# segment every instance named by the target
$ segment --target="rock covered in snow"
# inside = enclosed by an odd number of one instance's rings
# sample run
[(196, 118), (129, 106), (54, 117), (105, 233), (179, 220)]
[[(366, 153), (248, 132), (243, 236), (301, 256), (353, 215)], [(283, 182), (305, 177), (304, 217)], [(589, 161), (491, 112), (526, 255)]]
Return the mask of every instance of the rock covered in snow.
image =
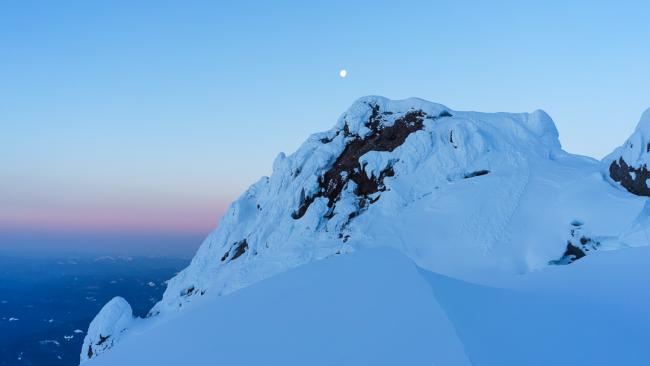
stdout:
[(86, 361), (102, 353), (117, 343), (122, 335), (129, 327), (134, 320), (132, 309), (128, 302), (123, 297), (113, 297), (100, 311), (90, 324), (88, 331), (84, 339), (81, 355), (81, 362)]
[(609, 176), (613, 181), (619, 184), (631, 193), (642, 196), (650, 196), (650, 185), (648, 181), (650, 174), (648, 170), (648, 164), (650, 161), (650, 108), (643, 113), (643, 114), (634, 132), (627, 140), (625, 144), (616, 149), (614, 152), (603, 159), (605, 165)]

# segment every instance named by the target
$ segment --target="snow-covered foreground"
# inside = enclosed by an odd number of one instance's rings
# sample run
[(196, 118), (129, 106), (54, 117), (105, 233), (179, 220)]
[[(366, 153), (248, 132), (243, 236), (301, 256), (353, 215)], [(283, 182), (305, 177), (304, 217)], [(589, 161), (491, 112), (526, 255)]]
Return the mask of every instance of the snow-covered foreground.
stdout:
[(294, 269), (226, 296), (211, 296), (190, 306), (182, 314), (140, 327), (136, 326), (118, 346), (89, 363), (94, 365), (362, 365), (555, 365), (640, 364), (639, 360), (650, 360), (650, 283), (650, 247), (597, 253), (569, 266), (555, 266), (522, 276), (506, 276), (488, 279), (489, 286), (460, 281), (417, 268), (414, 263), (393, 249), (375, 249), (337, 256)]
[(521, 276), (506, 276), (486, 286), (468, 283), (429, 273), (425, 274), (432, 285), (435, 296), (453, 324), (468, 356), (474, 365), (644, 365), (650, 358), (650, 315), (647, 310), (650, 305), (650, 247), (642, 247), (610, 252), (599, 252), (569, 266), (555, 266)]
[[(365, 97), (355, 102), (330, 131), (314, 134), (292, 155), (278, 154), (271, 177), (263, 177), (233, 203), (216, 230), (205, 240), (189, 266), (170, 281), (162, 300), (153, 307), (146, 319), (133, 319), (129, 304), (119, 298), (107, 304), (90, 326), (81, 353), (81, 361), (109, 362), (116, 356), (139, 361), (156, 353), (167, 353), (166, 360), (195, 356), (191, 364), (203, 364), (211, 351), (229, 364), (302, 364), (315, 362), (361, 364), (507, 364), (605, 363), (620, 352), (616, 359), (650, 360), (642, 349), (647, 326), (638, 304), (648, 305), (643, 294), (626, 295), (639, 290), (648, 276), (639, 265), (637, 278), (630, 275), (627, 255), (645, 257), (647, 249), (630, 249), (649, 245), (650, 209), (646, 196), (650, 151), (650, 112), (646, 112), (631, 138), (602, 162), (563, 151), (553, 121), (545, 112), (491, 114), (459, 111), (418, 99), (395, 101), (380, 97)], [(377, 248), (393, 248), (390, 256)], [(634, 308), (620, 302), (634, 300)]]

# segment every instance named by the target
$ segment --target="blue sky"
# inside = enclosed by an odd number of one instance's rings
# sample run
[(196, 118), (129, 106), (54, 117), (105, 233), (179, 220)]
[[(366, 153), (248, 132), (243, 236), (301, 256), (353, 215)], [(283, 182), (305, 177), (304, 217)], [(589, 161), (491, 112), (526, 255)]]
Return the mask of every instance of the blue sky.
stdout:
[[(546, 1), (542, 2), (500, 1), (301, 2), (93, 1), (3, 1), (0, 8), (0, 250), (20, 248), (102, 252), (116, 249), (105, 238), (123, 237), (122, 251), (148, 254), (191, 253), (216, 223), (228, 204), (261, 175), (268, 175), (277, 152), (293, 152), (310, 133), (331, 128), (339, 114), (361, 95), (378, 94), (392, 98), (421, 97), (461, 110), (518, 111), (546, 110), (556, 121), (565, 150), (600, 158), (629, 136), (644, 109), (650, 106), (650, 28), (648, 24), (649, 2)], [(342, 67), (350, 73), (344, 80), (337, 76)]]

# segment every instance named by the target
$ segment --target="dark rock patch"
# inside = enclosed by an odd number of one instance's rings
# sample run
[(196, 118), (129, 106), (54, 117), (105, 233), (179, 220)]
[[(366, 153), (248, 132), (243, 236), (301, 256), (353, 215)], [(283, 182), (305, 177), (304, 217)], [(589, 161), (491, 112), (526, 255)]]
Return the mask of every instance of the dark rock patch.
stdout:
[[(390, 165), (380, 172), (378, 176), (368, 177), (359, 162), (359, 158), (370, 151), (392, 151), (403, 143), (410, 134), (423, 128), (423, 123), (426, 113), (421, 110), (414, 110), (395, 120), (392, 126), (383, 126), (383, 116), (378, 105), (371, 105), (372, 112), (365, 126), (371, 130), (370, 134), (365, 137), (355, 136), (348, 142), (343, 151), (337, 158), (331, 167), (323, 175), (318, 178), (319, 191), (306, 197), (302, 191), (299, 208), (291, 214), (294, 219), (300, 219), (317, 197), (327, 197), (329, 210), (327, 216), (332, 217), (336, 203), (341, 197), (342, 192), (350, 181), (356, 183), (356, 188), (354, 193), (365, 201), (370, 201), (369, 195), (385, 190), (383, 182), (385, 177), (394, 176), (394, 170)], [(346, 123), (343, 131), (348, 137), (350, 134)]]
[(329, 138), (325, 137), (320, 139), (319, 141), (324, 144), (326, 144), (332, 142), (334, 138), (335, 137), (338, 136), (338, 132), (334, 137), (331, 138)]
[(238, 258), (247, 251), (248, 247), (247, 240), (245, 239), (235, 244), (235, 249), (231, 261), (236, 259)]
[(451, 130), (450, 133), (449, 137), (449, 141), (452, 145), (454, 149), (457, 149), (458, 147), (457, 143), (454, 141), (454, 137), (453, 130)]
[(181, 292), (181, 296), (191, 296), (194, 292), (196, 287), (192, 286), (186, 289)]
[(226, 261), (229, 257), (231, 258), (229, 262), (234, 260), (238, 258), (242, 255), (247, 251), (249, 247), (246, 239), (243, 239), (243, 240), (236, 242), (231, 246), (230, 250), (225, 253), (224, 254), (221, 258), (222, 262)]
[(488, 170), (479, 170), (469, 173), (465, 174), (464, 178), (466, 179), (489, 174), (490, 171)]
[(569, 242), (568, 240), (566, 248), (561, 258), (557, 260), (553, 260), (548, 263), (554, 265), (564, 265), (569, 264), (577, 260), (586, 256), (585, 252), (580, 248), (572, 244), (570, 240)]
[(567, 246), (563, 256), (568, 257), (573, 261), (582, 258), (586, 255), (584, 251), (578, 247), (573, 245), (569, 242), (568, 241)]
[(103, 337), (100, 333), (99, 335), (100, 339), (99, 342), (96, 343), (97, 346), (104, 344), (110, 337), (110, 335), (104, 336)]
[(583, 222), (574, 219), (571, 223), (572, 228), (570, 231), (570, 238), (567, 242), (565, 251), (559, 259), (549, 261), (549, 264), (554, 265), (565, 265), (573, 262), (586, 256), (587, 252), (598, 249), (601, 245), (601, 243), (594, 239), (586, 235), (581, 233)]
[(650, 190), (645, 181), (650, 178), (650, 173), (647, 169), (647, 166), (644, 164), (637, 168), (629, 166), (622, 157), (612, 162), (609, 168), (610, 177), (615, 181), (620, 183), (629, 192), (639, 196), (650, 196)]

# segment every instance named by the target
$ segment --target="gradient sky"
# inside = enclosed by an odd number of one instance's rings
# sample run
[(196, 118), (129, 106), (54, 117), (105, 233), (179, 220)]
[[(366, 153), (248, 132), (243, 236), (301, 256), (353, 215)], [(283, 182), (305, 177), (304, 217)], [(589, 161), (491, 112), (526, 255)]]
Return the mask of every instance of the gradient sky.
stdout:
[[(155, 1), (0, 1), (0, 251), (35, 250), (51, 253), (191, 254), (234, 198), (259, 177), (270, 173), (272, 161), (279, 151), (293, 152), (310, 133), (330, 128), (340, 114), (358, 97), (375, 93), (392, 98), (421, 97), (461, 110), (518, 111), (546, 110), (556, 121), (565, 150), (600, 158), (629, 136), (644, 109), (650, 106), (650, 3), (642, 1), (600, 3), (592, 1), (377, 1), (365, 2), (329, 1), (318, 4), (306, 1), (239, 2)], [(344, 80), (337, 76), (341, 67), (350, 72)]]

